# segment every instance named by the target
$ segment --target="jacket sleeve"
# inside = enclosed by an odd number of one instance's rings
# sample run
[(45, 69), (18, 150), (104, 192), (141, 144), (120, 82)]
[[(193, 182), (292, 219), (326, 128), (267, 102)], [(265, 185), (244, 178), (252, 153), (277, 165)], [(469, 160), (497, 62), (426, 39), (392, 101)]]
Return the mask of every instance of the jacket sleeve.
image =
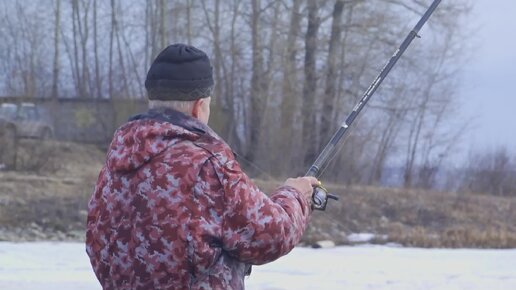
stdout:
[(309, 201), (302, 194), (292, 187), (284, 186), (277, 188), (269, 197), (258, 189), (250, 179), (241, 169), (237, 161), (232, 159), (222, 164), (218, 158), (213, 158), (212, 163), (224, 191), (225, 210), (223, 217), (222, 236), (223, 249), (231, 255), (242, 262), (258, 265), (270, 262), (290, 252), (300, 240), (308, 222), (311, 211)]

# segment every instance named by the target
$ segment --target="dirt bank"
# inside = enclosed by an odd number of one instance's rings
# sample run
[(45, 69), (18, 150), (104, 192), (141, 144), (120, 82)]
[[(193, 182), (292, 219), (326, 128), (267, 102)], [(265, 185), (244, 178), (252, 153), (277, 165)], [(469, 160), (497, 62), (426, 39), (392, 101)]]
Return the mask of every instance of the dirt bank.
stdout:
[[(516, 198), (509, 198), (472, 194), (445, 193), (426, 191), (357, 186), (345, 187), (327, 184), (330, 190), (340, 196), (340, 201), (330, 203), (326, 212), (317, 212), (313, 214), (310, 226), (303, 239), (303, 244), (311, 244), (320, 240), (332, 240), (339, 244), (353, 243), (349, 238), (350, 233), (371, 233), (375, 235), (371, 242), (381, 243), (394, 242), (406, 245), (428, 247), (516, 247)], [(0, 240), (18, 241), (35, 240), (83, 240), (87, 202), (92, 192), (100, 168), (105, 158), (104, 150), (92, 145), (56, 142), (48, 142), (42, 144), (29, 140), (21, 143), (18, 166), (27, 170), (4, 172), (0, 171)], [(264, 191), (269, 191), (279, 184), (275, 181), (256, 181)]]

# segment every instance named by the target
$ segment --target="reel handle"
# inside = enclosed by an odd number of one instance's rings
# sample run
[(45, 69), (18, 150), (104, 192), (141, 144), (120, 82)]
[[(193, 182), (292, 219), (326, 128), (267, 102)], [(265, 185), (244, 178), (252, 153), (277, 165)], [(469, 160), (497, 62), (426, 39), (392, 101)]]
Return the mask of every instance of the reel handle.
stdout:
[(327, 205), (328, 199), (338, 200), (339, 198), (336, 196), (330, 193), (323, 187), (321, 182), (318, 183), (320, 184), (313, 186), (312, 203), (312, 209), (324, 211), (325, 210)]

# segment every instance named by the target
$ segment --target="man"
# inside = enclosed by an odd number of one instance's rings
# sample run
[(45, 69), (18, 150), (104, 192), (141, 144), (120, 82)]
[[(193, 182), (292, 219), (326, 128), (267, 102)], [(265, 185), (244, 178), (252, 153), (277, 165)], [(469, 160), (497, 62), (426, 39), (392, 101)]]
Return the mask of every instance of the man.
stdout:
[(228, 145), (207, 126), (213, 82), (211, 65), (205, 53), (191, 46), (176, 44), (168, 47), (160, 53), (150, 67), (145, 84), (148, 94), (150, 111), (136, 116), (116, 131), (89, 205), (87, 225), (86, 248), (96, 275), (104, 289), (244, 289), (244, 275), (249, 272), (251, 266), (270, 262), (287, 253), (298, 243), (306, 227), (311, 210), (312, 186), (318, 183), (314, 177), (288, 179), (268, 197), (257, 188), (241, 169)]

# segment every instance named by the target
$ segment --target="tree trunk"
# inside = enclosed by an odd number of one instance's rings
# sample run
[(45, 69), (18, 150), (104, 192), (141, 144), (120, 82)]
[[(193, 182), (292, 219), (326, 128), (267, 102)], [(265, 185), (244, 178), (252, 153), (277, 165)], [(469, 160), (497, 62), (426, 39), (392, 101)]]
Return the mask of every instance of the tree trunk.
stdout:
[(190, 46), (192, 43), (192, 23), (191, 16), (192, 4), (192, 0), (186, 0), (186, 5), (187, 5), (186, 9), (187, 23), (187, 41)]
[(79, 17), (79, 13), (78, 0), (72, 0), (72, 15), (73, 49), (74, 53), (73, 58), (75, 68), (74, 73), (75, 73), (76, 87), (76, 92), (77, 96), (82, 97), (84, 94), (84, 89), (83, 80), (81, 76), (80, 69), (79, 53), (77, 39), (79, 37), (79, 33), (77, 29), (77, 18)]
[(201, 0), (201, 4), (206, 20), (206, 25), (210, 31), (213, 39), (213, 52), (214, 56), (212, 59), (215, 83), (213, 95), (216, 101), (212, 103), (214, 109), (212, 114), (211, 123), (215, 128), (219, 130), (222, 136), (227, 136), (231, 127), (227, 126), (231, 117), (224, 114), (229, 110), (228, 101), (232, 98), (228, 94), (231, 80), (229, 79), (222, 51), (222, 44), (220, 40), (220, 35), (221, 31), (220, 26), (220, 10), (221, 0), (216, 0), (214, 3), (214, 11), (212, 16), (210, 14), (205, 0)]
[[(82, 79), (81, 84), (82, 82), (82, 92), (81, 97), (90, 97), (90, 81), (88, 64), (87, 53), (87, 45), (89, 34), (88, 24), (89, 2), (87, 6), (83, 6), (82, 20), (79, 9), (76, 10), (77, 14), (77, 23), (80, 40), (81, 50), (81, 61), (82, 65), (81, 74), (80, 78)], [(80, 8), (79, 4), (77, 7)]]
[(280, 14), (280, 1), (275, 1), (274, 8), (273, 17), (269, 26), (270, 34), (267, 47), (268, 51), (265, 71), (260, 81), (262, 88), (263, 102), (262, 121), (260, 125), (260, 155), (265, 157), (261, 158), (268, 166), (262, 168), (274, 174), (279, 174), (280, 169), (277, 165), (277, 160), (281, 160), (284, 154), (277, 150), (284, 137), (284, 128), (276, 126), (277, 120), (276, 116), (281, 112), (275, 107), (275, 94), (270, 93), (271, 86), (274, 82), (273, 76), (278, 67), (276, 60), (276, 51), (278, 39), (280, 36), (278, 32), (279, 28), (278, 25)]
[(293, 0), (292, 2), (290, 22), (289, 27), (283, 60), (282, 92), (281, 115), (281, 126), (289, 133), (282, 137), (283, 143), (281, 146), (281, 151), (286, 152), (292, 152), (292, 154), (285, 154), (282, 159), (284, 160), (283, 165), (285, 170), (290, 167), (301, 167), (304, 162), (296, 162), (298, 159), (298, 152), (300, 152), (302, 146), (300, 136), (300, 128), (295, 125), (300, 123), (294, 117), (299, 114), (298, 109), (302, 109), (299, 105), (301, 101), (300, 95), (296, 89), (299, 85), (296, 64), (296, 58), (298, 51), (296, 41), (301, 29), (300, 25), (302, 17), (300, 10), (302, 0)]
[(308, 13), (308, 24), (305, 36), (305, 57), (304, 66), (305, 80), (303, 88), (303, 102), (302, 106), (303, 126), (302, 130), (303, 143), (305, 147), (304, 162), (308, 165), (314, 161), (318, 150), (314, 144), (318, 144), (316, 130), (316, 121), (314, 109), (314, 100), (316, 96), (317, 79), (316, 72), (316, 61), (317, 39), (318, 32), (321, 20), (318, 16), (318, 0), (309, 0), (307, 5)]
[(250, 120), (249, 133), (250, 131), (249, 142), (249, 149), (247, 153), (247, 159), (254, 163), (259, 148), (260, 136), (260, 131), (262, 120), (263, 106), (264, 108), (263, 94), (261, 82), (261, 78), (263, 77), (263, 56), (261, 48), (260, 29), (259, 24), (261, 5), (260, 0), (252, 0), (251, 26), (252, 36), (252, 66), (251, 89), (250, 97), (251, 99), (251, 107), (249, 110)]
[(327, 63), (326, 80), (322, 110), (321, 120), (322, 124), (319, 140), (325, 144), (330, 138), (334, 128), (333, 119), (334, 111), (338, 109), (333, 106), (335, 104), (337, 81), (337, 66), (339, 62), (338, 57), (338, 52), (341, 45), (342, 17), (344, 5), (344, 0), (337, 0), (334, 5), (332, 16), (332, 26), (329, 44)]
[(227, 90), (225, 93), (226, 105), (228, 109), (227, 113), (230, 115), (229, 124), (227, 127), (226, 135), (229, 144), (239, 152), (243, 150), (242, 146), (243, 142), (237, 133), (237, 123), (242, 120), (238, 117), (238, 110), (235, 104), (244, 101), (241, 95), (235, 93), (237, 90), (237, 84), (236, 80), (237, 74), (237, 66), (239, 62), (239, 53), (237, 47), (237, 40), (236, 36), (237, 26), (237, 21), (239, 14), (241, 1), (237, 0), (233, 2), (233, 7), (230, 34), (230, 47), (231, 65), (229, 69), (229, 76), (227, 80)]
[(160, 37), (161, 43), (160, 41), (161, 48), (159, 49), (163, 49), (167, 46), (168, 42), (167, 32), (166, 25), (166, 21), (167, 5), (166, 0), (161, 0), (160, 3)]
[(53, 70), (52, 93), (52, 99), (58, 99), (59, 95), (58, 89), (59, 75), (59, 59), (60, 55), (59, 51), (60, 39), (59, 40), (60, 32), (60, 13), (61, 7), (60, 9), (61, 0), (56, 0), (55, 16), (54, 33), (54, 53)]
[(98, 33), (97, 28), (98, 24), (97, 17), (97, 1), (94, 1), (93, 4), (94, 5), (93, 10), (93, 29), (94, 51), (95, 73), (95, 85), (96, 89), (95, 90), (96, 94), (95, 97), (97, 98), (101, 98), (102, 96), (102, 86), (100, 78), (99, 58), (98, 47)]
[(110, 0), (111, 6), (111, 26), (109, 44), (109, 68), (108, 77), (109, 83), (108, 81), (109, 91), (109, 97), (111, 100), (114, 98), (113, 75), (113, 45), (114, 41), (115, 19), (115, 0)]

